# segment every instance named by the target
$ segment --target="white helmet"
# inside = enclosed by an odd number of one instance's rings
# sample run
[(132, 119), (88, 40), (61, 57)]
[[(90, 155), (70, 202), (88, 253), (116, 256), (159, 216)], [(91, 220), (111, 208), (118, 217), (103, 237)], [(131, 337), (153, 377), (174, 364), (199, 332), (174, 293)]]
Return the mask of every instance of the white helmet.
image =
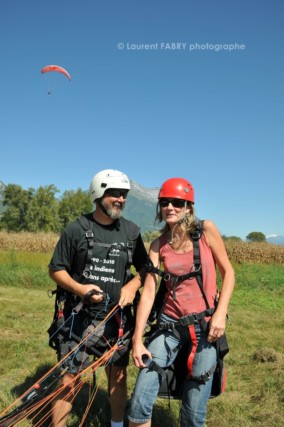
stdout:
[(120, 171), (111, 169), (107, 169), (100, 172), (96, 174), (93, 178), (91, 182), (89, 191), (91, 202), (93, 203), (104, 195), (105, 191), (109, 188), (130, 190), (130, 183), (127, 175)]

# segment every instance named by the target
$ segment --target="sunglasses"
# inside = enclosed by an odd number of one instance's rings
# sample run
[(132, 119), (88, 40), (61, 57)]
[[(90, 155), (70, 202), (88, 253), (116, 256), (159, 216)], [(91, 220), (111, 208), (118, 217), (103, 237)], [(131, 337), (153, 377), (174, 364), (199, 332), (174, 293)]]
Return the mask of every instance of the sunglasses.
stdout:
[(107, 189), (105, 192), (107, 195), (112, 197), (117, 198), (124, 197), (122, 198), (126, 199), (128, 192), (128, 190), (120, 189)]
[(184, 200), (180, 199), (172, 199), (162, 198), (164, 199), (160, 199), (159, 202), (160, 207), (164, 208), (169, 206), (167, 205), (171, 204), (175, 208), (180, 208), (185, 207), (186, 203), (188, 203)]

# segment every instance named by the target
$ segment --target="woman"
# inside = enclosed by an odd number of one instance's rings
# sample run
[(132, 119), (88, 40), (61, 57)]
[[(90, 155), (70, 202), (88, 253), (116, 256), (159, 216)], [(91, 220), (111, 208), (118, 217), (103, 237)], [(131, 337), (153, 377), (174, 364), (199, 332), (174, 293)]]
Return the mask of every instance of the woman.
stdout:
[[(208, 220), (203, 221), (203, 233), (199, 240), (202, 276), (202, 284), (198, 280), (198, 274), (194, 269), (193, 244), (192, 234), (197, 228), (194, 207), (194, 191), (192, 186), (187, 180), (180, 178), (171, 178), (164, 182), (158, 194), (157, 218), (159, 222), (166, 221), (161, 236), (152, 242), (149, 250), (150, 265), (138, 307), (135, 331), (133, 337), (133, 359), (136, 366), (145, 369), (140, 370), (131, 400), (129, 415), (129, 427), (141, 426), (146, 427), (151, 426), (152, 410), (160, 388), (161, 380), (158, 370), (148, 369), (145, 364), (145, 356), (163, 368), (173, 363), (180, 347), (188, 342), (188, 377), (183, 386), (180, 425), (184, 427), (202, 427), (205, 421), (207, 401), (210, 396), (212, 381), (212, 374), (204, 381), (199, 380), (216, 365), (216, 348), (214, 344), (225, 332), (226, 317), (230, 298), (234, 287), (234, 271), (228, 258), (222, 238), (214, 223)], [(167, 292), (164, 298), (162, 309), (158, 319), (159, 330), (152, 338), (147, 348), (143, 345), (143, 337), (146, 324), (154, 302), (158, 277), (156, 273), (161, 273), (162, 264), (166, 282)], [(217, 296), (216, 273), (215, 263), (219, 269), (222, 279), (222, 286), (217, 308), (215, 309)], [(192, 324), (186, 326), (166, 327), (183, 319), (193, 318)], [(198, 316), (187, 316), (198, 312)], [(212, 316), (208, 316), (211, 309)]]

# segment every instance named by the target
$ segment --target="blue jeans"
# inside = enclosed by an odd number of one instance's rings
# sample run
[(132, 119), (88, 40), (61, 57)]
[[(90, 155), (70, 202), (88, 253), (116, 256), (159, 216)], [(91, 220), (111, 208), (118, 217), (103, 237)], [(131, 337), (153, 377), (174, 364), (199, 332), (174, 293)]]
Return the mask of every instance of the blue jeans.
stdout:
[[(157, 372), (145, 368), (140, 370), (133, 393), (131, 397), (128, 419), (134, 423), (141, 424), (148, 422), (152, 417), (153, 406), (156, 401), (161, 382), (161, 378)], [(201, 384), (195, 380), (187, 378), (183, 387), (181, 413), (180, 414), (180, 427), (202, 427), (205, 423), (207, 402), (210, 396), (213, 376), (212, 376), (205, 384)], [(164, 367), (171, 365), (175, 359), (177, 354), (176, 350), (178, 345), (188, 342), (191, 348), (191, 341), (187, 327), (178, 327), (177, 329), (180, 335), (180, 339), (170, 331), (164, 331), (157, 335), (149, 344), (148, 349), (151, 353), (153, 359), (159, 366)], [(194, 326), (198, 343), (196, 352), (193, 363), (192, 374), (194, 377), (198, 377), (213, 367), (216, 363), (216, 351), (215, 346), (207, 342), (207, 335), (198, 322)], [(163, 314), (160, 322), (173, 320)]]

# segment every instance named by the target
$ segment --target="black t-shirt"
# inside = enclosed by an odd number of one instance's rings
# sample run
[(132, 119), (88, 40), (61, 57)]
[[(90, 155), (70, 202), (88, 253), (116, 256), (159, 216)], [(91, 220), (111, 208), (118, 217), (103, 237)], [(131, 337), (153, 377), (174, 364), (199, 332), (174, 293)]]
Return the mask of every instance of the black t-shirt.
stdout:
[[(57, 244), (51, 261), (49, 265), (50, 269), (54, 271), (66, 270), (73, 279), (83, 284), (97, 284), (103, 291), (109, 295), (110, 300), (107, 311), (118, 302), (121, 288), (124, 284), (126, 279), (127, 259), (127, 245), (129, 238), (127, 224), (127, 220), (120, 218), (119, 223), (115, 222), (109, 225), (102, 225), (93, 220), (94, 245), (90, 268), (90, 273), (88, 278), (84, 277), (83, 274), (87, 258), (88, 245), (85, 231), (77, 220), (69, 224), (63, 232)], [(134, 242), (133, 259), (133, 264), (138, 272), (146, 262), (147, 255), (138, 227), (132, 223), (132, 229), (136, 227), (137, 231)], [(105, 302), (92, 305), (90, 312), (94, 315), (103, 311), (105, 317)]]

